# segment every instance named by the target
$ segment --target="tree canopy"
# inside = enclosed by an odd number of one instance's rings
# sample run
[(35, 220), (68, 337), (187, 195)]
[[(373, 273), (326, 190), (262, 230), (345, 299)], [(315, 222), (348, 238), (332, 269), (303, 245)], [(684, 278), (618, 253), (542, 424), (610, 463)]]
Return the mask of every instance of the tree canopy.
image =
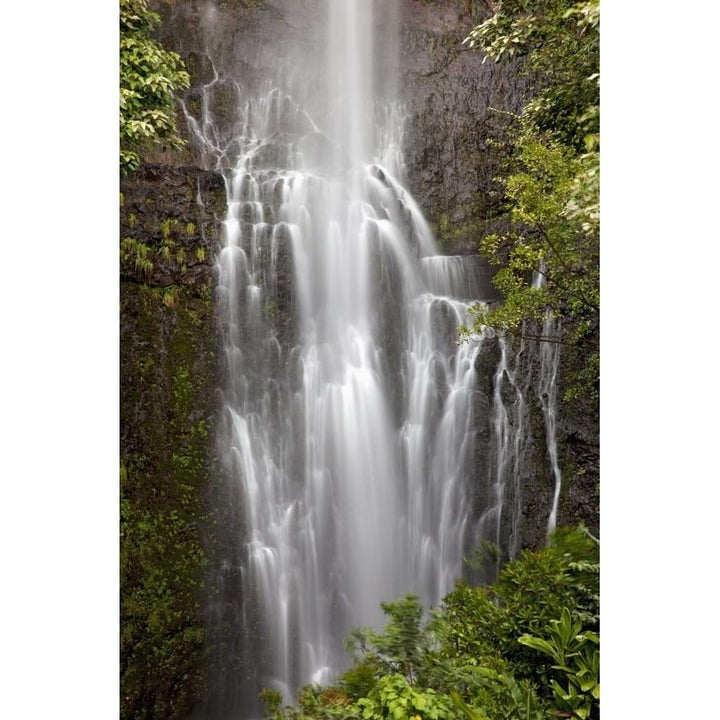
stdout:
[[(582, 375), (569, 394), (581, 392), (597, 400), (599, 376), (598, 336), (599, 325), (599, 0), (500, 0), (493, 15), (470, 33), (464, 43), (485, 53), (485, 59), (500, 63), (516, 57), (534, 89), (513, 126), (513, 149), (501, 180), (510, 226), (506, 231), (486, 236), (480, 241), (480, 251), (499, 267), (494, 282), (504, 295), (504, 305), (493, 310), (485, 306), (475, 306), (471, 327), (462, 329), (461, 335), (467, 340), (488, 326), (505, 333), (584, 346), (589, 356)], [(542, 336), (541, 323), (550, 316), (562, 321), (560, 335), (553, 337)]]
[(159, 145), (164, 148), (179, 149), (184, 145), (177, 132), (175, 116), (174, 93), (186, 89), (189, 85), (189, 76), (179, 55), (163, 48), (160, 43), (150, 37), (150, 32), (160, 23), (160, 17), (148, 9), (146, 0), (120, 0), (120, 168), (123, 175), (133, 171), (140, 165), (139, 152), (154, 145)]
[(485, 54), (485, 59), (500, 62), (516, 57), (521, 59), (521, 72), (532, 76), (536, 93), (523, 110), (524, 121), (539, 131), (546, 131), (563, 143), (579, 151), (593, 149), (599, 141), (599, 0), (574, 1), (570, 0), (500, 0), (494, 15), (473, 29), (464, 42), (471, 48), (480, 48)]

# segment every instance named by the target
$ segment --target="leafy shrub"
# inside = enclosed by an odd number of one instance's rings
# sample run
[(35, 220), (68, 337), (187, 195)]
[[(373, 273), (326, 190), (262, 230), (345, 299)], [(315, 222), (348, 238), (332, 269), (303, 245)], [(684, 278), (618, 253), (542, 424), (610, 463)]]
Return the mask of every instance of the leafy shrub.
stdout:
[(179, 55), (166, 50), (156, 41), (150, 38), (150, 32), (160, 23), (160, 16), (148, 9), (146, 0), (120, 0), (120, 167), (123, 175), (134, 171), (139, 165), (139, 151), (157, 143), (166, 148), (179, 149), (184, 145), (178, 134), (175, 117), (174, 93), (189, 87), (189, 76)]
[(557, 530), (546, 548), (525, 551), (518, 559), (504, 565), (494, 585), (471, 587), (462, 581), (427, 617), (416, 596), (408, 595), (382, 606), (388, 620), (382, 632), (363, 628), (352, 632), (346, 644), (355, 662), (330, 689), (310, 685), (299, 693), (300, 708), (275, 709), (276, 720), (322, 720), (341, 717), (368, 720), (493, 720), (497, 719), (540, 720), (550, 713), (587, 720), (599, 710), (599, 542), (583, 527)]

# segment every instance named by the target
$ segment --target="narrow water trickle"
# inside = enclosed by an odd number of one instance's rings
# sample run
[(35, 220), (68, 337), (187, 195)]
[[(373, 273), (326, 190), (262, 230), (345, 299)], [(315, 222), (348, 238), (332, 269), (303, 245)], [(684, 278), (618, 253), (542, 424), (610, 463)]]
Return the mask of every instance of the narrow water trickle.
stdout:
[(540, 349), (541, 365), (539, 377), (538, 398), (543, 413), (546, 435), (546, 445), (554, 482), (554, 488), (551, 508), (548, 519), (546, 532), (548, 536), (556, 529), (559, 501), (562, 484), (562, 475), (559, 464), (558, 455), (557, 430), (557, 376), (560, 358), (560, 345), (557, 341), (560, 337), (560, 320), (551, 316), (545, 319), (542, 329), (542, 336), (548, 340), (543, 342)]
[[(386, 54), (399, 35), (392, 3), (345, 0), (327, 3), (324, 98), (286, 81), (280, 71), (260, 89), (245, 89), (242, 78), (232, 78), (238, 100), (232, 132), (221, 133), (204, 98), (198, 118), (188, 112), (188, 123), (209, 165), (225, 174), (228, 201), (218, 260), (218, 307), (222, 318), (224, 362), (223, 409), (218, 446), (228, 482), (224, 555), (218, 570), (219, 597), (211, 604), (209, 625), (223, 651), (214, 702), (217, 716), (250, 717), (258, 714), (257, 693), (263, 686), (279, 689), (288, 701), (303, 683), (331, 681), (347, 663), (341, 642), (353, 627), (382, 624), (381, 602), (416, 592), (426, 605), (437, 604), (464, 572), (464, 556), (480, 537), (503, 544), (502, 522), (517, 522), (526, 401), (500, 338), (457, 345), (457, 327), (465, 322), (469, 304), (495, 294), (475, 258), (443, 258), (419, 208), (402, 183), (402, 109), (394, 101), (397, 77), (373, 64), (380, 41)], [(476, 444), (478, 403), (476, 356), (487, 341), (501, 349), (493, 384), (491, 429), (495, 453), (487, 463), (487, 499), (478, 507)], [(382, 39), (373, 11), (382, 10)], [(209, 95), (219, 80), (218, 76), (204, 88)]]
[[(555, 483), (550, 514), (548, 518), (547, 529), (548, 536), (556, 529), (559, 501), (562, 484), (562, 474), (559, 466), (556, 424), (557, 420), (557, 390), (556, 379), (559, 361), (559, 344), (552, 342), (544, 342), (541, 351), (542, 365), (539, 398), (543, 412), (546, 428), (546, 439), (549, 458)], [(553, 338), (559, 335), (556, 330), (559, 321), (551, 319), (545, 322), (543, 332), (547, 337)]]

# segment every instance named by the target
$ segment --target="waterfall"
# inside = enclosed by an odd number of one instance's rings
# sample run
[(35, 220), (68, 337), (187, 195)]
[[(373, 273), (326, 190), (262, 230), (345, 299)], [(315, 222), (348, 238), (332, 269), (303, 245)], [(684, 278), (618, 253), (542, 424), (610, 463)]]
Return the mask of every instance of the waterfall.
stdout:
[[(289, 702), (301, 684), (330, 682), (347, 663), (341, 642), (353, 627), (382, 625), (381, 603), (407, 593), (418, 594), (426, 606), (437, 604), (464, 572), (464, 556), (479, 539), (493, 540), (512, 557), (519, 547), (520, 487), (527, 441), (527, 394), (503, 340), (486, 333), (475, 343), (457, 344), (456, 336), (472, 302), (497, 300), (487, 267), (473, 257), (442, 257), (422, 212), (402, 183), (403, 108), (396, 103), (397, 80), (392, 63), (378, 67), (397, 51), (397, 4), (386, 1), (334, 0), (325, 5), (326, 45), (317, 49), (327, 73), (322, 83), (304, 82), (299, 67), (316, 59), (292, 56), (259, 84), (218, 71), (204, 89), (197, 114), (185, 108), (187, 124), (207, 165), (224, 174), (228, 203), (217, 262), (217, 305), (222, 322), (224, 372), (218, 450), (227, 481), (216, 578), (217, 596), (209, 602), (209, 634), (220, 649), (213, 717), (258, 717), (257, 694), (262, 687), (276, 688)], [(491, 345), (500, 349), (489, 398), (477, 389), (477, 354)], [(219, 122), (211, 97), (220, 88), (233, 90), (233, 122)], [(478, 420), (489, 424), (492, 450), (478, 465)]]
[[(547, 450), (555, 485), (553, 495), (551, 508), (548, 519), (546, 532), (548, 536), (554, 531), (556, 527), (560, 493), (562, 484), (562, 474), (559, 466), (556, 425), (557, 419), (557, 385), (556, 381), (560, 358), (560, 345), (558, 341), (561, 336), (561, 321), (550, 315), (543, 320), (541, 336), (546, 339), (541, 344), (540, 353), (541, 363), (538, 386), (538, 398), (543, 415), (545, 425)], [(545, 277), (543, 273), (535, 273), (533, 280), (535, 287), (543, 287), (545, 283)], [(545, 270), (544, 266), (540, 269)]]
[(548, 536), (556, 529), (559, 500), (562, 483), (562, 476), (558, 460), (558, 452), (556, 428), (557, 416), (557, 389), (556, 378), (558, 370), (560, 345), (554, 340), (560, 336), (559, 329), (560, 321), (550, 317), (543, 322), (543, 336), (550, 339), (542, 343), (541, 352), (541, 363), (540, 384), (538, 396), (543, 412), (546, 429), (546, 440), (549, 458), (555, 483), (551, 509), (548, 519), (547, 528)]

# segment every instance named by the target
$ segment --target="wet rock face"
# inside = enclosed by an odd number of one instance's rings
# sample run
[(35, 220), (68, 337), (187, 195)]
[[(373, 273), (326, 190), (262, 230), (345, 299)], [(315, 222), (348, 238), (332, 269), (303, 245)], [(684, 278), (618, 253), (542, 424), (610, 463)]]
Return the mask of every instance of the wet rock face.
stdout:
[[(211, 523), (207, 501), (219, 478), (212, 445), (216, 420), (216, 361), (217, 323), (215, 314), (213, 257), (218, 236), (218, 222), (225, 210), (225, 186), (219, 175), (195, 168), (180, 168), (165, 164), (143, 164), (138, 172), (120, 182), (120, 337), (121, 587), (121, 718), (185, 718), (204, 693), (204, 630), (199, 603)], [(168, 598), (151, 590), (162, 581), (173, 589)]]
[(463, 41), (472, 28), (490, 14), (483, 2), (438, 3), (410, 1), (403, 32), (402, 50), (405, 100), (409, 114), (405, 146), (408, 187), (418, 199), (434, 228), (441, 246), (449, 253), (476, 254), (479, 235), (484, 223), (500, 213), (494, 177), (498, 176), (503, 153), (490, 143), (503, 138), (503, 129), (507, 121), (499, 111), (518, 112), (521, 107), (523, 88), (512, 67), (483, 62), (482, 54), (463, 45)]
[[(512, 66), (483, 63), (483, 55), (461, 44), (472, 28), (490, 14), (486, 3), (479, 0), (407, 0), (391, 9), (399, 14), (401, 33), (399, 53), (395, 54), (382, 42), (383, 0), (377, 0), (378, 12), (376, 63), (381, 70), (392, 65), (400, 77), (397, 92), (407, 114), (404, 143), (405, 182), (429, 220), (441, 245), (449, 253), (475, 254), (479, 233), (487, 222), (501, 213), (494, 179), (499, 173), (503, 151), (490, 143), (502, 139), (506, 119), (502, 111), (517, 112), (521, 107), (524, 88)], [(220, 76), (213, 89), (212, 110), (221, 130), (230, 134), (237, 119), (238, 86), (227, 78), (241, 76), (244, 91), (259, 91), (268, 70), (279, 71), (289, 87), (300, 88), (307, 98), (326, 81), (318, 47), (329, 41), (312, 20), (319, 10), (318, 2), (291, 2), (280, 0), (176, 0), (172, 2), (157, 0), (153, 3), (165, 21), (158, 34), (164, 43), (183, 57), (191, 74), (192, 86), (183, 99), (191, 113), (198, 117), (203, 86)], [(283, 65), (275, 48), (284, 47), (286, 56), (296, 50), (308, 59), (305, 67)], [(202, 166), (204, 158), (199, 148), (191, 142), (185, 160)], [(318, 117), (325, 111), (320, 107), (311, 109)]]
[(215, 173), (195, 168), (180, 168), (164, 164), (143, 164), (138, 171), (121, 182), (120, 238), (121, 242), (121, 280), (144, 283), (152, 287), (169, 288), (174, 285), (197, 289), (213, 281), (212, 259), (217, 249), (220, 223), (224, 217), (226, 205), (223, 178)]
[[(501, 172), (505, 119), (502, 111), (519, 112), (526, 87), (513, 66), (483, 62), (483, 55), (462, 45), (471, 29), (491, 14), (483, 0), (406, 0), (392, 10), (400, 13), (401, 41), (397, 56), (380, 47), (381, 63), (399, 63), (398, 93), (405, 110), (404, 153), (405, 183), (432, 225), (441, 248), (448, 254), (475, 254), (482, 232), (496, 232), (504, 223), (494, 178)], [(156, 0), (151, 3), (165, 20), (158, 33), (164, 44), (184, 57), (193, 81), (183, 100), (191, 115), (200, 117), (203, 84), (214, 83), (211, 101), (220, 134), (232, 139), (242, 94), (259, 92), (269, 69), (276, 73), (283, 62), (274, 48), (297, 49), (309, 58), (307, 67), (282, 67), (282, 76), (307, 97), (326, 78), (316, 49), (328, 39), (320, 34), (313, 19), (319, 4), (312, 0)], [(212, 275), (212, 264), (198, 259), (197, 248), (217, 246), (220, 236), (219, 225), (225, 213), (224, 182), (220, 174), (193, 169), (211, 166), (180, 113), (180, 124), (189, 141), (186, 153), (158, 158), (165, 166), (147, 167), (128, 185), (126, 219), (133, 211), (156, 255), (151, 282), (161, 286), (172, 282), (203, 283)], [(563, 406), (558, 426), (564, 476), (567, 480), (559, 510), (559, 522), (584, 520), (597, 530), (597, 421)], [(547, 510), (545, 498), (549, 485), (547, 461), (539, 441), (527, 471), (524, 516), (539, 518), (524, 529), (522, 544), (542, 544)], [(279, 340), (286, 344), (292, 336), (292, 270), (289, 253), (282, 253), (277, 270), (277, 293), (272, 310)], [(290, 147), (292, 136), (305, 121), (291, 106), (279, 109), (277, 135), (257, 154), (255, 162), (272, 167)], [(180, 239), (186, 259), (182, 264), (163, 247), (169, 217), (173, 230), (195, 224), (195, 232)], [(301, 152), (310, 158), (328, 156), (327, 136), (306, 134)], [(166, 216), (153, 218), (153, 209), (147, 203), (154, 191), (170, 199)], [(148, 280), (126, 263), (123, 272)], [(199, 187), (206, 206), (202, 209), (195, 200)], [(229, 160), (237, 151), (229, 140), (226, 156)], [(542, 438), (542, 424), (535, 421), (537, 437)], [(482, 378), (493, 377), (488, 368)], [(484, 431), (479, 423), (480, 445)], [(235, 79), (242, 78), (242, 90)]]

